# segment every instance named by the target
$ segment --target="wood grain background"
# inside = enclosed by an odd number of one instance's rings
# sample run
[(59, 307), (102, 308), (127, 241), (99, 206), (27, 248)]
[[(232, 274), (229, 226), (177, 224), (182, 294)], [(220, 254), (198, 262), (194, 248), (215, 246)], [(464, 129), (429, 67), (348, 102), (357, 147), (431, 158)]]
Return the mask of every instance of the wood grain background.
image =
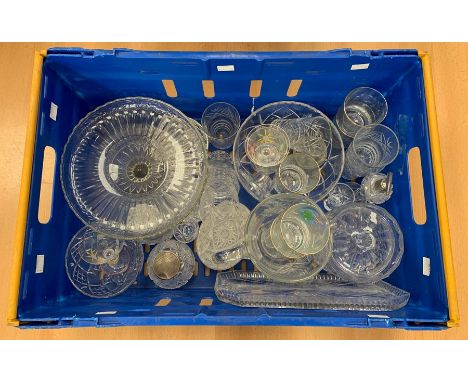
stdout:
[[(464, 321), (468, 313), (468, 302), (466, 298), (468, 285), (468, 227), (467, 223), (468, 207), (468, 94), (468, 44), (436, 43), (339, 43), (5, 43), (0, 45), (0, 132), (1, 136), (0, 167), (0, 339), (463, 339), (468, 338), (468, 323)], [(6, 305), (9, 288), (14, 232), (16, 218), (31, 81), (31, 76), (34, 51), (46, 49), (53, 46), (78, 46), (86, 48), (112, 48), (116, 47), (152, 50), (245, 50), (270, 51), (293, 50), (324, 50), (348, 47), (355, 49), (413, 48), (431, 53), (434, 83), (450, 225), (462, 323), (460, 327), (438, 332), (416, 332), (382, 329), (307, 328), (283, 327), (134, 327), (99, 329), (22, 330), (6, 326)]]

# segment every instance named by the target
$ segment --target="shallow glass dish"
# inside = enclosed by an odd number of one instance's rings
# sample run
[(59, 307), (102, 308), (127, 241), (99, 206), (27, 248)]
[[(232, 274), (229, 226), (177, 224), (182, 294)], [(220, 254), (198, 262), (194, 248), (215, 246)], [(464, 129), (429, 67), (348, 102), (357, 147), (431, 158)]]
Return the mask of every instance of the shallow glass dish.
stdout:
[(73, 286), (82, 293), (90, 297), (101, 298), (107, 298), (115, 296), (123, 292), (133, 284), (142, 268), (144, 259), (143, 246), (134, 241), (111, 238), (95, 232), (87, 227), (82, 227), (71, 240), (68, 246), (65, 257), (65, 266), (68, 277)]
[(404, 250), (403, 234), (395, 218), (383, 208), (369, 203), (351, 203), (335, 209), (329, 213), (333, 242), (333, 249), (331, 259), (326, 266), (326, 270), (344, 280), (365, 283), (375, 282), (389, 276), (399, 266)]
[(99, 107), (84, 117), (73, 130), (64, 149), (61, 165), (61, 178), (64, 194), (71, 208), (80, 219), (94, 230), (116, 238), (140, 239), (157, 237), (174, 228), (177, 223), (184, 219), (198, 201), (206, 179), (206, 166), (207, 154), (203, 140), (197, 128), (183, 113), (168, 104), (154, 99), (136, 97), (116, 100)]
[(252, 272), (230, 271), (217, 274), (215, 289), (216, 295), (221, 301), (238, 306), (251, 307), (310, 309), (352, 310), (365, 311), (390, 311), (399, 309), (407, 304), (410, 294), (403, 290), (382, 281), (370, 284), (360, 284), (347, 282), (329, 274), (318, 274), (310, 282), (294, 285), (276, 282), (269, 280), (262, 274), (258, 272)]
[(274, 180), (276, 171), (268, 172), (262, 171), (251, 159), (251, 155), (247, 153), (247, 146), (248, 138), (253, 130), (264, 125), (272, 125), (280, 127), (287, 135), (289, 140), (290, 151), (297, 152), (302, 152), (312, 155), (320, 167), (320, 178), (317, 185), (308, 195), (315, 202), (321, 201), (337, 183), (342, 173), (344, 162), (344, 151), (341, 137), (336, 127), (331, 120), (318, 110), (308, 104), (288, 101), (270, 103), (255, 111), (244, 121), (236, 135), (233, 148), (233, 162), (240, 182), (247, 191), (255, 198), (260, 201), (279, 192)]

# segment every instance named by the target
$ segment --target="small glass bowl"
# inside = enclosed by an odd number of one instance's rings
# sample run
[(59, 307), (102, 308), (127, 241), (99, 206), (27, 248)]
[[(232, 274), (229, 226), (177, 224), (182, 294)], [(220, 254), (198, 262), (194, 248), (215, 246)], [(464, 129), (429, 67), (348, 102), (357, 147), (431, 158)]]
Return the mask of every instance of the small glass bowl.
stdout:
[(96, 298), (107, 298), (115, 296), (125, 291), (134, 283), (143, 266), (144, 255), (142, 246), (134, 241), (113, 239), (97, 233), (87, 227), (83, 227), (72, 238), (68, 246), (65, 257), (65, 265), (67, 276), (75, 288), (85, 295)]
[(192, 250), (186, 244), (173, 240), (169, 240), (159, 244), (151, 251), (147, 261), (147, 268), (148, 274), (152, 281), (158, 286), (164, 289), (174, 289), (179, 288), (186, 284), (193, 276), (195, 264), (195, 259)]

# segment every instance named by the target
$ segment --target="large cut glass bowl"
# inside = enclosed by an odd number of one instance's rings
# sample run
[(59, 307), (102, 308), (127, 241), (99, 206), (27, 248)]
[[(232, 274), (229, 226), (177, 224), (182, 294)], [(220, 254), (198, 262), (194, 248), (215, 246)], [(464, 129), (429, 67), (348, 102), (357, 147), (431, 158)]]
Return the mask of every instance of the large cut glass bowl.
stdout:
[[(259, 126), (269, 127), (275, 126), (287, 134), (289, 141), (289, 147), (290, 153), (302, 152), (310, 155), (319, 164), (320, 174), (318, 183), (307, 195), (315, 202), (322, 200), (334, 188), (340, 177), (343, 170), (344, 160), (344, 152), (342, 139), (336, 127), (328, 117), (314, 107), (303, 103), (287, 101), (283, 101), (268, 104), (255, 111), (246, 119), (237, 133), (233, 148), (233, 156), (234, 164), (240, 183), (253, 197), (260, 201), (272, 195), (283, 192), (277, 185), (277, 171), (265, 171), (253, 162), (248, 152), (249, 137), (252, 131), (258, 130)], [(269, 128), (271, 136), (265, 136), (264, 140), (275, 143), (274, 129)]]
[(179, 110), (163, 102), (153, 99), (136, 97), (116, 100), (99, 107), (84, 117), (73, 130), (64, 149), (61, 165), (61, 179), (65, 196), (71, 208), (80, 219), (94, 230), (112, 237), (128, 239), (141, 239), (158, 236), (172, 229), (187, 216), (199, 199), (206, 180), (206, 166), (207, 154), (204, 141), (193, 123)]

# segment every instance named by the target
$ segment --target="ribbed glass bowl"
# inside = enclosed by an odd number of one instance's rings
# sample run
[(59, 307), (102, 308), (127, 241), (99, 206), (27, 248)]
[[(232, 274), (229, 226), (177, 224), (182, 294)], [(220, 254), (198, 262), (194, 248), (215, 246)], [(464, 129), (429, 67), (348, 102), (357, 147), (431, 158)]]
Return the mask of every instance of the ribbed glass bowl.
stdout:
[(403, 234), (395, 218), (383, 208), (369, 203), (350, 203), (335, 209), (328, 214), (330, 220), (333, 237), (333, 247), (331, 259), (326, 266), (326, 270), (342, 279), (359, 283), (372, 283), (386, 278), (397, 268), (401, 261), (404, 251), (404, 243)]
[(205, 144), (197, 128), (181, 111), (163, 102), (147, 98), (135, 97), (116, 100), (99, 107), (87, 115), (77, 124), (69, 138), (62, 155), (61, 176), (63, 190), (70, 207), (82, 221), (96, 231), (116, 238), (135, 239), (154, 238), (172, 229), (187, 216), (200, 197), (207, 175), (206, 167), (207, 155)]
[(311, 155), (320, 166), (320, 179), (314, 189), (307, 194), (315, 202), (322, 200), (335, 186), (339, 179), (343, 170), (344, 160), (344, 151), (342, 139), (336, 127), (330, 119), (314, 107), (303, 103), (286, 101), (267, 104), (255, 111), (246, 119), (237, 133), (233, 148), (233, 159), (238, 178), (243, 187), (256, 199), (260, 201), (270, 196), (281, 192), (275, 185), (275, 171), (262, 171), (250, 158), (246, 151), (247, 147), (246, 143), (250, 133), (259, 126), (278, 126), (288, 135), (289, 140), (290, 152), (302, 152)]

